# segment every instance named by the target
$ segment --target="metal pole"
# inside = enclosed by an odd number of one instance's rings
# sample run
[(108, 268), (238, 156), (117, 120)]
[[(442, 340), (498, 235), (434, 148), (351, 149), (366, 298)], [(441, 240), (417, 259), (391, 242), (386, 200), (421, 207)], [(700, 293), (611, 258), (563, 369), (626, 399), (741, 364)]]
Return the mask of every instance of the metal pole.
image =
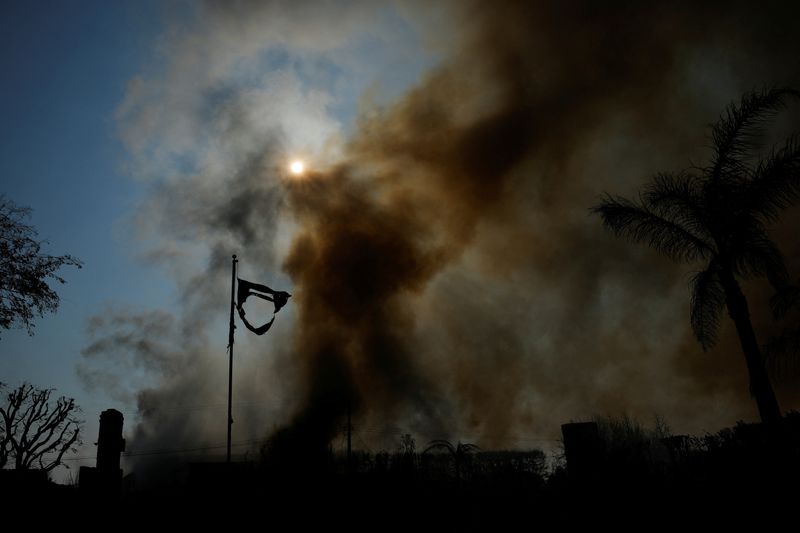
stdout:
[(348, 400), (347, 411), (347, 461), (348, 469), (352, 470), (352, 450), (351, 446), (352, 440), (352, 434), (351, 411), (352, 409), (350, 400)]
[(234, 253), (232, 257), (231, 299), (230, 308), (229, 341), (228, 345), (229, 355), (229, 368), (228, 391), (228, 412), (227, 435), (227, 446), (226, 463), (230, 465), (231, 459), (231, 435), (233, 419), (232, 418), (232, 378), (233, 356), (234, 332), (235, 327), (234, 318), (234, 312), (235, 304), (234, 300), (236, 277), (236, 271), (237, 257)]

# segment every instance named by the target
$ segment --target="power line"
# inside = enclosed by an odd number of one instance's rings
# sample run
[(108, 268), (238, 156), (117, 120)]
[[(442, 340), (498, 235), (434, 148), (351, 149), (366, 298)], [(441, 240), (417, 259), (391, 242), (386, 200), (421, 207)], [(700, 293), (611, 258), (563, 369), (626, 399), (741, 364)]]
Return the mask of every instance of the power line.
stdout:
[[(132, 457), (154, 455), (160, 455), (177, 454), (201, 451), (206, 451), (226, 448), (227, 444), (222, 445), (206, 446), (201, 447), (174, 449), (164, 449), (148, 450), (136, 452), (125, 452), (120, 455), (123, 457)], [(260, 438), (248, 441), (244, 441), (237, 443), (232, 443), (232, 447), (239, 447), (264, 442)], [(95, 457), (71, 457), (62, 459), (62, 461), (88, 460), (95, 459)]]
[[(226, 448), (227, 444), (223, 444), (188, 448), (160, 449), (127, 452), (121, 453), (122, 457), (137, 457), (142, 456), (165, 455), (216, 450)], [(478, 436), (462, 436), (461, 438), (465, 440), (506, 440), (522, 442), (560, 442), (560, 439), (535, 438), (531, 437), (515, 437), (511, 438), (494, 436), (485, 434)], [(362, 434), (384, 434), (392, 432), (393, 430), (382, 429), (380, 426), (368, 426), (357, 429), (353, 428), (353, 434), (363, 446), (368, 447), (362, 436)], [(232, 447), (239, 447), (263, 443), (265, 439), (251, 439), (253, 440), (243, 441), (236, 443), (232, 443)], [(83, 457), (75, 457), (63, 458), (62, 461), (91, 460), (97, 458), (92, 456), (85, 456)], [(341, 435), (340, 439), (344, 440), (347, 435)], [(346, 430), (346, 426), (342, 429)]]

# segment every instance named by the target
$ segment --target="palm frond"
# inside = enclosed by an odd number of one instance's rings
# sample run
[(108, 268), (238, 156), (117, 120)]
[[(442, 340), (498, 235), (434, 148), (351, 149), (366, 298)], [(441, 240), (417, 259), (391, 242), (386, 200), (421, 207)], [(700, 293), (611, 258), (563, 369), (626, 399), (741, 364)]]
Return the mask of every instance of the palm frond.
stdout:
[(789, 275), (785, 265), (783, 255), (758, 222), (750, 217), (741, 217), (737, 230), (732, 235), (731, 245), (728, 251), (734, 273), (744, 278), (761, 277), (766, 277), (775, 290), (778, 291), (789, 284)]
[(721, 310), (725, 304), (725, 292), (720, 280), (716, 262), (712, 261), (708, 268), (696, 274), (691, 281), (690, 323), (693, 331), (705, 352), (716, 344)]
[(789, 376), (796, 376), (800, 370), (800, 327), (785, 328), (780, 334), (769, 339), (764, 348), (766, 366), (773, 378), (779, 379)]
[(423, 451), (423, 455), (424, 454), (436, 449), (445, 449), (452, 454), (456, 454), (456, 449), (451, 442), (443, 439), (436, 439), (431, 441), (430, 440), (428, 447)]
[(775, 222), (782, 210), (794, 204), (800, 200), (800, 136), (792, 135), (787, 139), (782, 147), (772, 150), (770, 154), (759, 161), (754, 170), (751, 178), (742, 191), (746, 209), (750, 213), (766, 222)]
[(601, 216), (604, 224), (618, 236), (624, 236), (635, 242), (644, 242), (654, 249), (676, 261), (684, 262), (707, 258), (714, 254), (714, 249), (711, 244), (680, 223), (662, 216), (643, 205), (637, 204), (623, 197), (607, 195), (600, 204), (593, 207), (591, 211)]
[(752, 91), (744, 94), (738, 105), (730, 104), (711, 129), (714, 148), (714, 154), (708, 171), (713, 182), (743, 175), (746, 169), (744, 162), (749, 156), (752, 150), (760, 146), (765, 125), (771, 119), (784, 107), (787, 97), (800, 98), (800, 92), (790, 88), (771, 88), (760, 91)]
[(775, 317), (779, 319), (784, 317), (789, 311), (791, 309), (800, 305), (800, 286), (793, 284), (786, 284), (786, 285), (778, 289), (774, 295), (770, 298), (770, 306)]
[(474, 451), (478, 451), (481, 449), (477, 445), (469, 443), (460, 443), (459, 441), (457, 448), (457, 452), (464, 454), (470, 453)]
[(702, 191), (700, 180), (695, 176), (685, 171), (676, 174), (672, 173), (660, 173), (655, 175), (652, 183), (646, 187), (643, 196), (644, 204), (664, 218), (672, 220), (689, 229), (695, 234), (710, 240), (711, 236), (708, 231), (707, 213), (703, 206)]

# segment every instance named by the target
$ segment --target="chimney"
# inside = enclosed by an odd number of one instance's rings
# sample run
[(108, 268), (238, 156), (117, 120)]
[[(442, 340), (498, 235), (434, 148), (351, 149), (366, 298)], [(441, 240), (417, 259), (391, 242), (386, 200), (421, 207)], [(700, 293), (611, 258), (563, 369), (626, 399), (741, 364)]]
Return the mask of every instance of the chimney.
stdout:
[(123, 420), (124, 420), (122, 413), (114, 409), (108, 409), (101, 413), (100, 418), (99, 435), (97, 445), (97, 459), (96, 466), (98, 470), (109, 472), (114, 472), (120, 470), (120, 455), (125, 449), (125, 441), (122, 437)]
[(125, 449), (125, 441), (122, 437), (123, 417), (122, 413), (114, 409), (109, 409), (102, 412), (100, 416), (99, 434), (97, 444), (97, 452), (96, 467), (81, 466), (79, 476), (79, 486), (81, 491), (99, 500), (107, 501), (119, 498), (122, 476), (122, 471), (120, 467), (120, 455)]

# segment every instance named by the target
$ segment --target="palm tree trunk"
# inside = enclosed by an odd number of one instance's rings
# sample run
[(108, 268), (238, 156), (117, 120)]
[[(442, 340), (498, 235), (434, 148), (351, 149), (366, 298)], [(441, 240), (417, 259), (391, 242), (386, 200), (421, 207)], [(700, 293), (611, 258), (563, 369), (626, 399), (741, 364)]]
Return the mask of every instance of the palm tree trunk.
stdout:
[(729, 315), (735, 324), (747, 365), (750, 381), (750, 390), (756, 401), (760, 417), (762, 422), (774, 422), (781, 419), (781, 411), (767, 373), (761, 351), (751, 323), (747, 301), (737, 281), (730, 271), (721, 272), (721, 278), (726, 294), (726, 304)]

